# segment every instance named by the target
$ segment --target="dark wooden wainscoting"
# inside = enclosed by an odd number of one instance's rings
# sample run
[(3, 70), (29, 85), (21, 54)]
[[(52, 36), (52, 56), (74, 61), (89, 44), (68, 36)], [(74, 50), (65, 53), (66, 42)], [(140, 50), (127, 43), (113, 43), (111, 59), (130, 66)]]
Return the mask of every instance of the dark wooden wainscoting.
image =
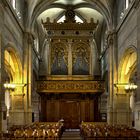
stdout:
[(80, 103), (77, 101), (61, 101), (60, 104), (60, 114), (61, 118), (65, 119), (64, 120), (65, 129), (66, 128), (78, 128), (80, 123), (80, 105), (79, 107)]
[[(56, 95), (51, 96), (51, 97), (47, 95), (41, 96), (41, 108), (40, 117), (40, 121), (52, 121), (50, 122), (61, 120), (59, 119), (64, 119), (65, 128), (78, 128), (81, 121), (98, 121), (98, 97), (91, 98), (87, 98), (89, 96), (86, 96), (86, 98), (81, 97), (78, 95), (72, 96), (74, 95), (69, 94), (66, 96), (59, 96), (58, 93), (54, 99), (54, 96)], [(79, 96), (79, 97), (75, 97), (78, 96)], [(76, 98), (71, 98), (74, 97)]]

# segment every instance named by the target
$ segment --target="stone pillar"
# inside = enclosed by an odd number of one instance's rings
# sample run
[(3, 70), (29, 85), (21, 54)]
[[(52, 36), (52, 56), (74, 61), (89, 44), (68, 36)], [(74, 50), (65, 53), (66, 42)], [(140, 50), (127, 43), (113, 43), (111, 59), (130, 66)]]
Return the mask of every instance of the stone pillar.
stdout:
[(130, 95), (129, 93), (127, 94), (124, 89), (120, 90), (119, 88), (121, 87), (115, 87), (114, 84), (119, 84), (118, 81), (118, 66), (119, 68), (118, 61), (118, 51), (116, 42), (116, 32), (113, 31), (108, 34), (108, 50), (109, 66), (108, 70), (109, 88), (108, 108), (108, 115), (107, 120), (109, 124), (117, 124), (121, 125), (122, 124), (131, 126), (131, 118), (130, 101)]
[(25, 124), (28, 124), (32, 122), (32, 109), (31, 102), (32, 86), (32, 73), (33, 75), (32, 67), (33, 63), (32, 62), (32, 54), (33, 40), (33, 36), (29, 33), (25, 33), (24, 42), (24, 72), (23, 77), (24, 83), (28, 84), (24, 87), (24, 95), (25, 93), (24, 101), (25, 119)]
[(108, 46), (108, 55), (107, 53), (108, 57), (108, 81), (109, 79), (108, 83), (109, 91), (108, 104), (107, 111), (108, 109), (107, 115), (108, 113), (107, 118), (107, 122), (110, 124), (114, 124), (114, 95), (116, 91), (115, 92), (114, 83), (118, 82), (117, 81), (117, 68), (116, 70), (117, 66), (117, 54), (116, 39), (116, 32), (114, 31), (110, 31), (112, 32), (108, 32), (107, 40)]
[[(32, 83), (32, 64), (32, 51), (33, 39), (31, 35), (32, 34), (26, 33), (25, 32), (24, 37), (23, 60), (22, 65), (23, 63), (23, 70), (22, 68), (23, 73), (22, 78), (22, 83), (17, 86), (16, 86), (14, 91), (12, 91), (11, 96), (12, 101), (11, 106), (9, 120), (9, 124), (10, 126), (15, 125), (21, 125), (28, 124), (32, 122), (32, 110), (31, 103)], [(21, 84), (24, 83), (23, 85)]]
[(109, 93), (108, 102), (107, 117), (107, 121), (109, 124), (113, 124), (113, 34), (109, 33), (107, 38), (108, 46), (109, 47), (108, 50), (108, 68), (109, 66), (108, 71), (108, 78), (109, 82), (108, 80)]
[(6, 131), (7, 129), (7, 118), (6, 113), (7, 115), (7, 110), (5, 104), (5, 96), (4, 85), (3, 87), (4, 83), (4, 46), (2, 38), (2, 34), (0, 32), (0, 131)]
[(3, 8), (5, 4), (3, 3), (6, 1), (0, 1), (0, 14), (1, 12), (0, 17), (0, 131), (6, 131), (7, 127), (6, 112), (6, 107), (4, 101), (5, 96), (4, 91), (3, 83), (4, 69), (4, 46), (3, 37), (2, 33), (4, 28), (3, 29), (4, 25), (4, 22), (3, 24), (4, 18), (4, 8)]
[(140, 130), (140, 116), (139, 118), (140, 110), (140, 93), (139, 95), (140, 89), (140, 13), (139, 15), (140, 11), (140, 2), (139, 0), (135, 0), (135, 10), (137, 13), (137, 83), (136, 83), (138, 87), (136, 91), (136, 96), (135, 100), (136, 99), (134, 113), (135, 111), (134, 115), (135, 113), (135, 128), (139, 130)]

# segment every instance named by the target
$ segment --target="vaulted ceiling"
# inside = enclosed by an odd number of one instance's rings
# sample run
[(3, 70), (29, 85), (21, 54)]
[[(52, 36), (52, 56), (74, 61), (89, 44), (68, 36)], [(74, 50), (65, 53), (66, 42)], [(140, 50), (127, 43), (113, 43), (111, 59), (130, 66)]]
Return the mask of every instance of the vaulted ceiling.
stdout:
[(41, 20), (45, 21), (48, 16), (52, 22), (55, 19), (59, 20), (64, 14), (65, 12), (68, 8), (70, 6), (78, 17), (80, 17), (80, 19), (85, 20), (90, 23), (90, 19), (94, 17), (95, 23), (98, 19), (99, 22), (98, 29), (96, 32), (95, 38), (96, 40), (97, 45), (100, 46), (103, 26), (105, 22), (107, 26), (111, 24), (112, 20), (112, 12), (113, 2), (116, 0), (26, 0), (28, 8), (28, 15), (27, 26), (29, 30), (30, 28), (33, 33), (35, 28), (34, 23), (37, 22), (39, 26), (40, 24), (40, 28), (42, 27), (41, 22)]
[(46, 17), (50, 17), (51, 20), (55, 19), (59, 19), (64, 13), (69, 5), (71, 5), (77, 16), (81, 17), (81, 19), (89, 21), (91, 17), (95, 19), (95, 21), (98, 20), (102, 22), (104, 15), (104, 17), (109, 19), (111, 14), (111, 11), (114, 0), (26, 0), (26, 1), (28, 5), (28, 20), (29, 24), (31, 24), (37, 19), (45, 19)]

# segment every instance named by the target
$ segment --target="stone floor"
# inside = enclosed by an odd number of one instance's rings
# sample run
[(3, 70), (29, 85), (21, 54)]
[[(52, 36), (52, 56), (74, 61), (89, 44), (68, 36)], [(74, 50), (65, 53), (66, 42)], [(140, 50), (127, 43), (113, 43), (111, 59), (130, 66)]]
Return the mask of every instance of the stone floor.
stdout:
[(63, 134), (61, 138), (61, 140), (82, 140), (82, 136), (81, 138), (79, 129), (68, 129), (70, 130), (65, 130), (65, 132), (63, 132)]

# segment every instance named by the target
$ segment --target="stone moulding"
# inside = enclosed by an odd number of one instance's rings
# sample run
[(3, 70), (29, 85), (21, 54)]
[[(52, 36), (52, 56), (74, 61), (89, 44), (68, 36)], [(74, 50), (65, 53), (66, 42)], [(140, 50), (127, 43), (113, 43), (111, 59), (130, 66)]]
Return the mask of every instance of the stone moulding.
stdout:
[(54, 93), (59, 92), (89, 92), (91, 93), (104, 92), (104, 82), (102, 81), (38, 81), (37, 84), (37, 90), (39, 93), (44, 92), (56, 92)]

